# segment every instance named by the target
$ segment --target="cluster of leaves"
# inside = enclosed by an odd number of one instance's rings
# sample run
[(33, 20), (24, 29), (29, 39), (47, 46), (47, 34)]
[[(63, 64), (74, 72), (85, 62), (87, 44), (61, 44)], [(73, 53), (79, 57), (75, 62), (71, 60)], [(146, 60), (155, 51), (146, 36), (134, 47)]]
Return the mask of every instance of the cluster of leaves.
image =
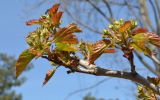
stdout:
[(59, 4), (55, 4), (54, 6), (49, 9), (48, 10), (46, 14), (42, 16), (38, 19), (31, 20), (25, 23), (30, 26), (31, 25), (37, 24), (41, 27), (38, 27), (35, 31), (28, 33), (30, 34), (26, 37), (26, 41), (29, 46), (29, 48), (23, 51), (16, 63), (16, 76), (18, 77), (26, 67), (26, 66), (32, 59), (40, 57), (47, 58), (50, 62), (51, 60), (51, 64), (56, 66), (52, 69), (47, 72), (44, 84), (46, 84), (48, 80), (52, 77), (55, 72), (57, 68), (57, 66), (61, 66), (61, 65), (67, 67), (74, 67), (78, 66), (78, 60), (76, 56), (75, 57), (75, 52), (80, 51), (81, 51), (85, 58), (87, 58), (90, 63), (94, 63), (94, 62), (101, 54), (106, 53), (113, 53), (116, 51), (113, 49), (106, 49), (111, 47), (113, 47), (112, 46), (109, 40), (105, 40), (105, 39), (98, 41), (95, 43), (91, 43), (79, 42), (77, 38), (73, 33), (77, 32), (81, 32), (81, 30), (76, 24), (72, 23), (65, 27), (60, 28), (62, 12), (58, 12)]
[(73, 33), (81, 32), (81, 30), (76, 24), (72, 23), (65, 27), (60, 27), (61, 21), (61, 19), (63, 12), (59, 12), (58, 9), (60, 5), (59, 4), (55, 4), (42, 16), (38, 19), (31, 20), (26, 23), (26, 24), (30, 26), (31, 25), (38, 24), (39, 26), (35, 31), (28, 33), (30, 34), (26, 37), (26, 41), (29, 46), (29, 48), (23, 51), (16, 63), (16, 76), (18, 77), (26, 67), (26, 66), (32, 59), (41, 57), (44, 58), (48, 59), (54, 67), (50, 70), (47, 72), (45, 80), (43, 84), (46, 84), (48, 80), (52, 77), (58, 67), (59, 66), (63, 66), (68, 67), (71, 69), (78, 66), (79, 64), (79, 60), (77, 56), (76, 57), (76, 52), (81, 52), (81, 54), (85, 57), (83, 58), (88, 60), (89, 64), (94, 64), (94, 61), (99, 58), (102, 54), (107, 53), (115, 53), (115, 48), (116, 46), (120, 46), (123, 52), (125, 57), (128, 58), (134, 49), (144, 53), (146, 55), (153, 55), (152, 51), (148, 48), (148, 44), (151, 44), (160, 47), (160, 37), (153, 33), (147, 32), (149, 31), (144, 28), (137, 27), (137, 22), (133, 20), (125, 21), (122, 18), (120, 21), (116, 21), (111, 25), (109, 25), (109, 29), (108, 30), (104, 30), (103, 39), (98, 41), (94, 43), (89, 43), (81, 41), (82, 42), (78, 41), (77, 37)]
[[(139, 99), (144, 100), (159, 100), (157, 95), (154, 93), (156, 92), (154, 92), (148, 88), (144, 86), (140, 85), (138, 85), (138, 95), (137, 95)], [(148, 77), (148, 79), (147, 77), (148, 81), (152, 83), (156, 86), (160, 86), (160, 78), (156, 78), (158, 77), (154, 78)]]
[[(25, 23), (30, 26), (31, 25), (38, 24), (39, 26), (35, 31), (28, 33), (30, 34), (26, 37), (26, 41), (29, 46), (29, 48), (23, 51), (16, 63), (16, 76), (18, 77), (26, 67), (26, 66), (32, 59), (40, 57), (46, 56), (51, 60), (53, 61), (52, 64), (61, 65), (67, 65), (69, 60), (71, 60), (70, 55), (73, 52), (77, 51), (76, 44), (78, 44), (78, 40), (74, 34), (73, 33), (77, 32), (81, 32), (80, 28), (78, 28), (76, 24), (73, 23), (68, 25), (67, 27), (60, 27), (61, 22), (60, 20), (62, 16), (63, 12), (58, 12), (59, 4), (55, 4), (54, 6), (49, 9), (48, 10), (45, 15), (42, 16), (38, 19), (31, 20)], [(47, 72), (44, 84), (48, 81), (55, 71), (57, 67), (54, 67), (54, 68), (50, 70)]]
[(109, 29), (108, 30), (104, 30), (103, 38), (106, 38), (110, 40), (112, 44), (116, 46), (120, 46), (123, 52), (124, 52), (124, 56), (127, 58), (128, 57), (130, 52), (135, 49), (136, 50), (140, 52), (142, 52), (146, 55), (152, 56), (150, 55), (154, 54), (151, 50), (150, 48), (149, 50), (149, 45), (153, 45), (157, 47), (160, 47), (160, 37), (157, 37), (159, 36), (155, 34), (150, 32), (145, 28), (139, 27), (137, 27), (137, 22), (133, 20), (125, 21), (122, 19), (118, 20), (120, 21), (116, 21), (111, 25), (109, 25)]

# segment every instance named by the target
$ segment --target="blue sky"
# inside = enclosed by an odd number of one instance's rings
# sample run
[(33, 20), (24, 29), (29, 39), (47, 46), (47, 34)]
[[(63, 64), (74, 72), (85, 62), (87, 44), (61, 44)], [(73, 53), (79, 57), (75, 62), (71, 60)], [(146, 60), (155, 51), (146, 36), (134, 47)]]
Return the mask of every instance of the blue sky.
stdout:
[[(46, 71), (52, 68), (48, 62), (42, 59), (38, 60), (33, 60), (34, 68), (30, 71), (21, 75), (27, 77), (27, 82), (20, 87), (17, 87), (16, 90), (18, 93), (22, 93), (23, 97), (23, 100), (64, 100), (65, 97), (70, 93), (76, 90), (84, 88), (92, 85), (101, 80), (107, 78), (105, 77), (97, 77), (89, 75), (79, 74), (78, 73), (67, 75), (69, 74), (66, 74), (67, 69), (63, 68), (63, 67), (58, 69), (54, 76), (48, 83), (46, 86), (42, 87), (42, 83), (44, 79)], [(5, 53), (18, 57), (19, 54), (28, 47), (26, 43), (25, 42), (25, 38), (29, 32), (35, 29), (35, 27), (29, 27), (25, 25), (25, 21), (32, 19), (37, 18), (44, 13), (46, 9), (52, 6), (52, 3), (47, 3), (37, 9), (34, 9), (34, 11), (30, 10), (31, 12), (29, 13), (25, 12), (26, 3), (22, 0), (3, 0), (0, 4), (0, 13), (1, 11), (0, 20), (0, 30), (1, 28), (0, 35), (0, 52)], [(133, 96), (135, 86), (129, 81), (121, 79), (114, 78), (110, 78), (109, 80), (97, 87), (83, 92), (78, 93), (70, 97), (68, 100), (82, 100), (82, 97), (89, 92), (90, 92), (95, 96), (99, 98), (101, 97), (107, 99), (111, 98), (115, 99), (118, 98), (121, 100), (136, 100)], [(108, 59), (105, 54), (102, 58), (107, 59), (108, 63), (103, 59), (97, 61), (97, 64), (104, 66), (102, 67), (109, 66), (113, 67), (112, 66), (116, 65), (112, 60), (114, 56), (112, 55), (107, 55)], [(127, 62), (127, 61), (122, 58), (123, 59), (118, 59), (118, 61), (125, 61), (118, 65), (123, 67)], [(64, 22), (64, 24), (68, 24), (69, 21), (67, 19), (63, 18)], [(114, 67), (112, 68), (116, 69), (118, 68)]]

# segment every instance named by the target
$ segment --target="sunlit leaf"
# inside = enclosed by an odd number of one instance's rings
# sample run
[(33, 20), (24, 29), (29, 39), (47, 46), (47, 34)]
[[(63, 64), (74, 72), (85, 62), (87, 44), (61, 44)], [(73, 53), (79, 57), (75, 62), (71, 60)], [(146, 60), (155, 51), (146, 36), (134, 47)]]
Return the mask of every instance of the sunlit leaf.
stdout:
[(152, 33), (148, 33), (149, 42), (154, 45), (160, 48), (160, 37), (156, 34)]
[(56, 49), (62, 51), (75, 52), (77, 51), (77, 49), (75, 45), (74, 44), (70, 44), (60, 43), (56, 43)]
[(123, 33), (124, 32), (132, 26), (132, 25), (131, 21), (127, 21), (119, 28), (119, 32)]
[(60, 42), (61, 43), (77, 44), (78, 42), (77, 38), (76, 37), (73, 33), (77, 32), (81, 32), (80, 28), (78, 27), (77, 26), (77, 25), (73, 23), (74, 24), (70, 24), (68, 27), (62, 28), (54, 35), (54, 39), (53, 42), (58, 43)]
[(34, 24), (38, 24), (39, 22), (39, 20), (37, 19), (32, 19), (34, 20), (30, 20), (26, 22), (26, 25), (30, 26)]
[(41, 18), (39, 19), (35, 19), (27, 21), (26, 24), (28, 26), (35, 25), (33, 24), (45, 25), (46, 18), (45, 20), (45, 18)]
[(60, 20), (62, 16), (63, 12), (59, 12), (55, 14), (54, 14), (52, 18), (53, 24), (54, 25), (56, 26), (57, 25), (60, 23)]
[(43, 83), (44, 86), (51, 78), (54, 74), (56, 70), (57, 69), (51, 69), (53, 70), (48, 70), (48, 72), (46, 74), (45, 79)]
[(57, 12), (60, 5), (61, 4), (54, 4), (48, 11), (48, 13), (52, 16)]
[(133, 36), (140, 33), (145, 33), (149, 31), (145, 28), (139, 27), (137, 28), (135, 28), (132, 32), (132, 34)]
[(142, 52), (146, 55), (152, 55), (152, 51), (147, 47), (142, 45), (143, 46), (139, 45), (137, 44), (139, 43), (131, 43), (130, 45), (135, 49), (140, 52)]
[(145, 33), (140, 33), (135, 35), (134, 35), (132, 39), (133, 39), (133, 43), (131, 43), (131, 46), (138, 50), (140, 52), (142, 52), (146, 55), (151, 55), (152, 54), (151, 51), (147, 46), (147, 44), (149, 41), (148, 35)]
[(16, 63), (16, 77), (18, 77), (26, 67), (29, 63), (35, 56), (36, 55), (32, 55), (34, 54), (30, 53), (28, 49), (24, 51), (23, 51), (19, 57)]
[(112, 49), (110, 52), (109, 51), (108, 49), (107, 51), (107, 47), (111, 46), (110, 45), (110, 41), (108, 40), (103, 40), (99, 41), (94, 44), (88, 44), (86, 45), (88, 49), (88, 57), (87, 57), (90, 64), (93, 64), (95, 60), (99, 57), (104, 53), (107, 53), (108, 51), (110, 54), (112, 50), (112, 53), (113, 51)]

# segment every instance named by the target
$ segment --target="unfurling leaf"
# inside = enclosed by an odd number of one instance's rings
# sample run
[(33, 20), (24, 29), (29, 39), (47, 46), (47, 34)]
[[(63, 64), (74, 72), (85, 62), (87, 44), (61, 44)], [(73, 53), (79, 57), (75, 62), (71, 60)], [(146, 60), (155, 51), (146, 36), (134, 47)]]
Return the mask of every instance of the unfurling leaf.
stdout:
[(26, 67), (29, 63), (35, 56), (36, 55), (32, 55), (34, 54), (30, 53), (28, 49), (24, 51), (23, 51), (21, 55), (19, 57), (16, 63), (16, 77), (18, 77)]
[(88, 44), (86, 45), (88, 50), (88, 53), (87, 58), (90, 64), (93, 64), (95, 60), (99, 57), (104, 53), (109, 53), (107, 52), (112, 53), (116, 52), (113, 50), (109, 50), (108, 47), (112, 46), (111, 45), (109, 40), (103, 40), (99, 41), (94, 44)]
[(38, 24), (39, 22), (39, 20), (35, 19), (31, 20), (30, 20), (26, 22), (26, 25), (30, 26), (34, 24)]
[(33, 24), (45, 25), (45, 23), (46, 19), (42, 17), (43, 18), (37, 19), (35, 19), (27, 21), (26, 24), (28, 26), (35, 25)]
[(45, 79), (43, 83), (44, 86), (51, 78), (54, 74), (56, 70), (57, 69), (51, 69), (53, 70), (48, 70), (48, 72), (46, 74)]
[(149, 31), (145, 28), (137, 27), (139, 28), (136, 28), (131, 32), (133, 36), (140, 33), (145, 33)]
[(54, 14), (52, 18), (53, 24), (55, 26), (59, 24), (60, 22), (60, 20), (62, 16), (63, 12), (59, 12), (55, 14)]
[(132, 24), (131, 21), (127, 21), (119, 28), (119, 32), (123, 33), (124, 32), (130, 28), (131, 28)]
[(49, 10), (48, 8), (48, 12), (51, 17), (56, 13), (57, 13), (58, 9), (60, 5), (61, 4), (54, 4)]
[(76, 37), (73, 33), (77, 32), (81, 32), (80, 28), (76, 26), (78, 25), (75, 24), (73, 23), (68, 26), (69, 27), (62, 28), (56, 33), (55, 33), (53, 41), (56, 43), (64, 43), (73, 44), (77, 44), (78, 42), (77, 38)]
[(131, 43), (131, 46), (136, 49), (140, 52), (142, 52), (146, 55), (151, 55), (152, 54), (150, 50), (147, 46), (147, 44), (149, 41), (148, 35), (145, 33), (140, 33), (135, 35), (134, 35), (132, 39), (133, 39), (133, 43)]
[(148, 33), (149, 42), (159, 48), (160, 48), (160, 37), (156, 34), (152, 33)]

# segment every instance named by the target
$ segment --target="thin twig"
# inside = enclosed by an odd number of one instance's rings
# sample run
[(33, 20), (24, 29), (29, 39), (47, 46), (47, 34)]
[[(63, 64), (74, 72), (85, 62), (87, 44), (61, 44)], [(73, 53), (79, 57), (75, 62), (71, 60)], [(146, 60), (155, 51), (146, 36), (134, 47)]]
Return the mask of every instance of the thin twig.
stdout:
[(69, 98), (70, 97), (78, 93), (89, 90), (95, 88), (108, 80), (112, 78), (106, 78), (102, 80), (91, 86), (85, 88), (79, 89), (70, 93), (66, 96), (64, 100), (68, 100)]
[(160, 73), (158, 72), (154, 69), (153, 68), (152, 66), (151, 66), (145, 61), (144, 60), (140, 54), (136, 51), (134, 52), (137, 57), (144, 66), (145, 67), (150, 71), (157, 76), (159, 76), (160, 78)]
[(107, 0), (103, 0), (103, 1), (108, 9), (110, 15), (110, 19), (114, 18), (113, 17), (112, 9), (111, 8)]
[(66, 9), (66, 13), (74, 20), (79, 24), (93, 32), (98, 34), (102, 34), (102, 32), (96, 30), (86, 24), (85, 24), (79, 20), (75, 17)]

